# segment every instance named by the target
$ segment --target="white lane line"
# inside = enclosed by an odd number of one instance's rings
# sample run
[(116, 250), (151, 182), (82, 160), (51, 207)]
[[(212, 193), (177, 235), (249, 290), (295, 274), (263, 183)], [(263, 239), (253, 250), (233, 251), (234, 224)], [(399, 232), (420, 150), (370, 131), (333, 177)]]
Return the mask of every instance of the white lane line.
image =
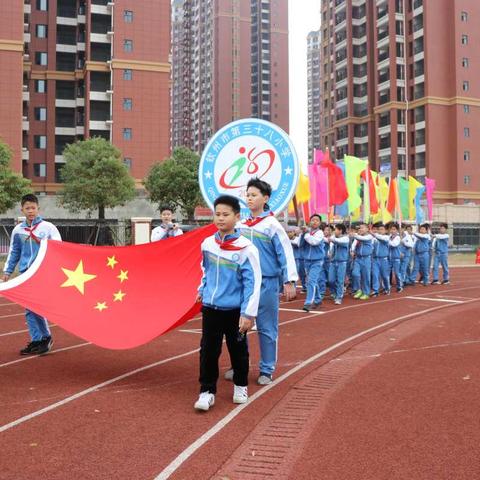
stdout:
[(281, 383), (300, 370), (305, 367), (334, 350), (350, 342), (367, 334), (387, 326), (423, 314), (431, 313), (430, 312), (455, 306), (452, 304), (434, 307), (399, 317), (362, 331), (339, 342), (314, 355), (296, 366), (279, 377), (272, 383), (257, 391), (254, 395), (250, 396), (247, 403), (234, 408), (231, 412), (201, 436), (181, 453), (166, 467), (155, 478), (155, 480), (166, 480), (192, 455), (227, 425), (246, 408), (272, 388)]
[(25, 314), (25, 313), (23, 310), (21, 313), (5, 315), (1, 315), (0, 318), (0, 319), (2, 318), (6, 318), (20, 316), (24, 316)]
[(463, 301), (448, 299), (428, 297), (410, 296), (404, 297), (408, 299), (422, 300), (436, 302), (455, 303), (461, 304), (466, 302)]
[(202, 329), (180, 329), (179, 332), (187, 333), (200, 334), (202, 333)]
[[(279, 308), (280, 311), (295, 312), (303, 313), (307, 313), (305, 310), (301, 309), (285, 308)], [(324, 314), (328, 312), (323, 311), (317, 311), (313, 310), (309, 312), (308, 313), (314, 314)]]
[[(24, 329), (26, 330), (13, 331), (5, 333), (0, 334), (0, 337), (8, 336), (17, 334), (21, 333), (25, 333), (29, 331), (28, 329)], [(53, 328), (57, 326), (58, 325), (53, 324), (48, 326), (51, 328)]]
[[(0, 363), (0, 368), (26, 361), (31, 360), (38, 359), (42, 357), (44, 357), (36, 355), (31, 355), (33, 356), (26, 356), (22, 358), (1, 364)], [(58, 352), (61, 352), (70, 350), (78, 348), (89, 345), (91, 345), (90, 341), (85, 343), (78, 344), (71, 346), (53, 350), (49, 352), (48, 356), (53, 355)]]
[(4, 306), (17, 305), (17, 306), (19, 305), (12, 302), (8, 302), (10, 303), (2, 303), (1, 302), (0, 307)]

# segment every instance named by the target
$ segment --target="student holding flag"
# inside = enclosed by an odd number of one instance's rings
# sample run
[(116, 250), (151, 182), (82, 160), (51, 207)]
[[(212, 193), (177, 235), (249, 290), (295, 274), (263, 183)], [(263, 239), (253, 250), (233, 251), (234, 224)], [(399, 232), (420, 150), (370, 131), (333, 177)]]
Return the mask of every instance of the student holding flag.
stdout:
[(386, 230), (384, 225), (380, 223), (373, 226), (377, 229), (377, 233), (372, 231), (373, 238), (374, 236), (372, 275), (372, 287), (373, 291), (372, 296), (376, 297), (379, 293), (380, 285), (382, 286), (385, 295), (390, 295), (390, 276), (389, 253), (389, 245), (390, 237), (386, 234)]
[(369, 233), (367, 224), (361, 222), (358, 233), (353, 236), (357, 242), (354, 247), (354, 252), (355, 260), (352, 273), (352, 276), (360, 277), (360, 289), (356, 291), (354, 298), (362, 300), (366, 300), (370, 299), (371, 285), (372, 255), (373, 251), (373, 241), (374, 237)]
[(432, 285), (439, 284), (439, 267), (441, 264), (443, 274), (442, 284), (449, 284), (448, 251), (449, 234), (447, 232), (448, 226), (445, 222), (440, 225), (440, 233), (434, 235), (433, 244), (434, 259), (433, 264), (433, 274)]

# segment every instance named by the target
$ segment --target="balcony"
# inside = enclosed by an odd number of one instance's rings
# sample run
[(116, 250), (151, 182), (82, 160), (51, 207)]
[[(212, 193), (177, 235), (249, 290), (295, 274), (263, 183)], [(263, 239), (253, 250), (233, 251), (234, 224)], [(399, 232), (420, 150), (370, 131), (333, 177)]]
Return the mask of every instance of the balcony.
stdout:
[(27, 3), (24, 4), (24, 10), (23, 8), (24, 14), (31, 14), (31, 4)]
[(111, 123), (106, 121), (90, 121), (89, 124), (89, 130), (101, 130), (106, 131), (110, 130)]
[(24, 43), (30, 43), (31, 39), (31, 34), (29, 33), (24, 33)]
[(22, 151), (22, 160), (27, 161), (29, 160), (29, 152), (27, 148), (23, 148)]
[[(111, 15), (111, 9), (109, 5), (104, 5), (92, 4), (91, 7), (91, 12), (92, 14)], [(113, 7), (113, 3), (112, 1), (112, 5)]]
[(78, 24), (78, 22), (77, 17), (74, 18), (57, 16), (56, 21), (57, 25), (73, 26), (77, 26)]
[(111, 36), (107, 33), (103, 34), (99, 33), (91, 33), (90, 36), (90, 40), (91, 42), (102, 43), (110, 43), (111, 41)]
[(30, 93), (27, 91), (23, 91), (22, 94), (22, 101), (24, 101), (28, 102), (30, 99)]
[(27, 120), (22, 120), (22, 130), (24, 131), (28, 131), (29, 129), (29, 121)]

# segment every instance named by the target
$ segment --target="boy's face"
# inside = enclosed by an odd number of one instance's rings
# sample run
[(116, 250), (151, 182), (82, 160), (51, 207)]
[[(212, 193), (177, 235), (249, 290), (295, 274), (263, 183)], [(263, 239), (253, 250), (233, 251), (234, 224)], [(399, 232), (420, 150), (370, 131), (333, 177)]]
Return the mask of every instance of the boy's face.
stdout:
[(320, 220), (319, 218), (315, 216), (316, 217), (312, 217), (310, 221), (310, 225), (312, 229), (318, 229), (320, 225)]
[(385, 235), (386, 231), (385, 227), (384, 226), (380, 226), (379, 228), (378, 226), (378, 231), (380, 235)]
[(257, 188), (252, 186), (248, 188), (246, 195), (248, 208), (252, 211), (256, 212), (263, 211), (264, 206), (268, 201), (269, 197), (267, 195), (263, 195), (261, 191)]
[(26, 218), (29, 223), (35, 219), (38, 215), (39, 213), (39, 205), (34, 202), (28, 201), (23, 204), (21, 210), (23, 214)]
[(371, 231), (374, 233), (378, 233), (378, 227), (373, 225), (372, 224)]
[(331, 235), (331, 231), (330, 227), (326, 227), (324, 230), (324, 235), (328, 237), (329, 236)]
[(233, 231), (237, 222), (240, 220), (240, 213), (235, 213), (231, 206), (227, 205), (219, 204), (215, 207), (214, 218), (214, 223), (218, 230), (223, 233), (229, 233)]
[(335, 229), (335, 236), (338, 237), (342, 236), (343, 234), (343, 233), (340, 229), (336, 228)]
[(361, 235), (365, 235), (368, 231), (368, 229), (367, 225), (362, 225), (364, 224), (360, 225), (358, 229), (358, 233)]
[(406, 229), (407, 233), (411, 235), (413, 231), (413, 230), (412, 226), (408, 226)]
[(162, 223), (163, 223), (167, 224), (172, 222), (172, 211), (167, 209), (166, 209), (161, 212), (161, 217)]
[(390, 233), (393, 235), (398, 233), (398, 231), (396, 227), (392, 226), (391, 228), (390, 226)]
[(448, 230), (444, 227), (446, 226), (440, 226), (440, 232), (441, 234), (445, 234), (447, 231)]
[(427, 231), (426, 227), (422, 227), (424, 226), (420, 227), (419, 232), (423, 234), (427, 233)]
[(288, 231), (287, 234), (289, 238), (290, 240), (291, 238), (291, 240), (295, 238), (295, 232), (293, 231)]

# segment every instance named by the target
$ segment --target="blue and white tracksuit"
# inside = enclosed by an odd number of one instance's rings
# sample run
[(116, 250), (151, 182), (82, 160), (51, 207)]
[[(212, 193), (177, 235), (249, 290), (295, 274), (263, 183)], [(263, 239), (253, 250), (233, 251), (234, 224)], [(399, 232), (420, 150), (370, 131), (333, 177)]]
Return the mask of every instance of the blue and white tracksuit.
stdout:
[[(33, 220), (31, 225), (28, 225), (26, 221), (16, 226), (12, 232), (9, 252), (4, 267), (4, 273), (11, 275), (14, 271), (17, 265), (20, 273), (24, 273), (32, 264), (37, 256), (40, 246), (40, 241), (44, 239), (61, 240), (60, 234), (58, 230), (52, 223), (45, 221), (39, 216)], [(39, 341), (46, 337), (50, 337), (51, 335), (47, 320), (43, 317), (27, 309), (25, 311), (26, 321), (32, 341)]]
[(302, 289), (306, 289), (306, 276), (304, 263), (303, 252), (303, 248), (300, 247), (301, 237), (302, 236), (298, 236), (290, 240), (293, 250), (297, 271), (301, 285)]
[(177, 237), (178, 236), (183, 235), (183, 231), (179, 228), (174, 230), (170, 226), (165, 224), (161, 224), (161, 225), (153, 229), (151, 233), (151, 242), (163, 240), (173, 237)]
[(400, 250), (400, 258), (401, 256), (400, 265), (400, 274), (402, 282), (402, 285), (409, 284), (410, 280), (411, 271), (410, 266), (411, 263), (414, 245), (415, 242), (413, 237), (408, 233), (404, 233), (401, 239)]
[(222, 241), (219, 232), (205, 239), (201, 244), (202, 258), (202, 267), (203, 275), (198, 292), (201, 296), (203, 305), (216, 310), (231, 310), (240, 309), (240, 315), (250, 319), (256, 319), (260, 295), (261, 277), (260, 261), (257, 248), (247, 239), (236, 232), (225, 237), (223, 241), (236, 239), (234, 245), (240, 247), (244, 247), (240, 250), (223, 250), (217, 240)]
[(260, 373), (270, 375), (274, 372), (277, 360), (278, 338), (279, 292), (279, 278), (283, 283), (296, 282), (298, 278), (293, 251), (289, 238), (282, 226), (274, 216), (269, 215), (269, 212), (264, 212), (260, 217), (265, 217), (262, 221), (250, 227), (243, 222), (237, 225), (243, 235), (252, 241), (259, 251), (262, 279), (262, 283), (257, 321), (260, 349)]
[(403, 280), (401, 274), (401, 240), (400, 235), (396, 234), (390, 236), (389, 245), (389, 251), (390, 271), (392, 274), (392, 278), (395, 277), (397, 291), (403, 290)]
[(427, 285), (429, 280), (430, 245), (431, 239), (430, 234), (415, 233), (414, 235), (416, 238), (414, 249), (415, 258), (414, 267), (410, 279), (411, 283), (414, 283), (419, 272), (421, 276), (423, 285)]
[(373, 236), (370, 234), (363, 235), (355, 234), (354, 238), (357, 242), (354, 247), (355, 259), (352, 274), (353, 277), (361, 278), (359, 288), (362, 292), (363, 295), (370, 295), (371, 289), (371, 276), (372, 264), (373, 242)]
[(327, 237), (325, 237), (323, 242), (324, 252), (324, 258), (323, 267), (320, 274), (319, 283), (319, 292), (321, 299), (325, 296), (327, 287), (329, 274), (330, 264), (330, 259), (329, 255), (330, 245), (329, 241)]
[(350, 255), (350, 240), (347, 234), (340, 237), (332, 236), (330, 237), (331, 247), (331, 257), (329, 273), (329, 281), (335, 300), (342, 301), (344, 294), (344, 287), (347, 265)]
[(382, 286), (385, 292), (390, 292), (390, 273), (389, 250), (389, 243), (390, 237), (387, 235), (382, 235), (376, 233), (372, 235), (375, 237), (373, 247), (372, 274), (372, 289), (374, 294), (378, 294), (381, 286)]
[(441, 265), (443, 273), (443, 280), (444, 282), (449, 280), (448, 253), (448, 248), (449, 234), (445, 233), (446, 234), (437, 234), (434, 236), (433, 245), (434, 256), (433, 267), (433, 281), (439, 281), (439, 265)]
[(324, 238), (324, 232), (320, 229), (318, 229), (305, 233), (303, 239), (305, 243), (304, 252), (304, 259), (307, 276), (307, 292), (305, 302), (305, 306), (311, 306), (313, 303), (318, 304), (323, 300), (320, 292), (320, 277), (322, 273), (325, 255)]

